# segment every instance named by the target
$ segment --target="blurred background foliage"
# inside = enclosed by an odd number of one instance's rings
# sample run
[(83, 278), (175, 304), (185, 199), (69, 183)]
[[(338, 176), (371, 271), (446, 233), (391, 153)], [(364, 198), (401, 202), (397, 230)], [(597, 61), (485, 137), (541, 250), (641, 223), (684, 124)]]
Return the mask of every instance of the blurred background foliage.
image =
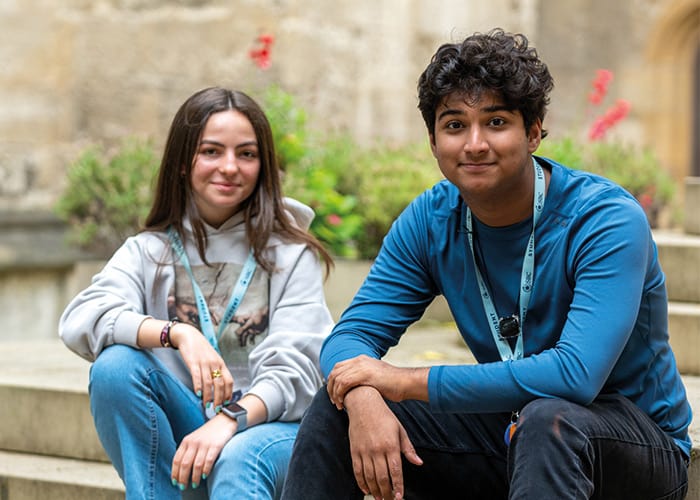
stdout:
[(54, 208), (57, 215), (69, 224), (70, 229), (68, 235), (70, 242), (97, 255), (108, 256), (129, 236), (134, 234), (141, 226), (151, 206), (154, 184), (160, 160), (151, 141), (129, 136), (113, 149), (99, 144), (91, 145), (82, 151), (67, 171), (67, 186)]
[[(336, 257), (370, 259), (375, 257), (391, 224), (411, 200), (442, 178), (427, 142), (398, 145), (378, 141), (370, 146), (361, 146), (345, 132), (322, 133), (309, 125), (307, 113), (294, 97), (274, 82), (263, 79), (257, 92), (250, 91), (250, 95), (258, 95), (272, 128), (274, 141), (283, 179), (283, 193), (310, 206), (317, 213), (310, 230)], [(70, 224), (72, 241), (88, 251), (106, 256), (116, 249), (126, 237), (139, 230), (150, 208), (153, 187), (160, 158), (151, 141), (131, 137), (112, 150), (96, 145), (88, 146), (68, 168), (68, 185), (55, 208), (60, 217)], [(652, 226), (657, 225), (659, 214), (673, 200), (674, 180), (661, 166), (650, 150), (623, 143), (611, 137), (610, 131), (629, 114), (632, 104), (620, 98), (603, 110), (609, 87), (614, 78), (612, 71), (601, 69), (596, 72), (588, 97), (589, 113), (595, 115), (586, 132), (545, 138), (536, 153), (576, 169), (583, 169), (607, 177), (621, 185), (637, 198), (646, 211)], [(261, 78), (272, 63), (273, 35), (259, 35), (249, 55)]]
[[(305, 111), (299, 107), (294, 97), (275, 85), (265, 91), (262, 104), (271, 122), (280, 165), (283, 171), (283, 193), (313, 207), (316, 215), (310, 230), (336, 257), (371, 259), (375, 257), (392, 222), (413, 198), (442, 178), (427, 142), (399, 146), (378, 142), (368, 147), (359, 146), (348, 134), (337, 133), (326, 135), (310, 128)], [(86, 250), (108, 256), (126, 237), (138, 231), (150, 207), (154, 182), (160, 158), (151, 141), (130, 137), (111, 150), (96, 145), (88, 146), (69, 167), (67, 188), (56, 206), (56, 212), (71, 225), (71, 240)], [(621, 185), (637, 198), (646, 211), (652, 225), (656, 225), (659, 213), (673, 199), (674, 183), (650, 151), (612, 140), (591, 141), (567, 135), (556, 139), (549, 137), (543, 140), (536, 154), (551, 158), (572, 168), (583, 169), (607, 177)]]
[(674, 210), (671, 204), (675, 190), (674, 181), (668, 173), (662, 169), (659, 162), (651, 150), (615, 141), (605, 142), (590, 142), (578, 140), (569, 135), (558, 139), (544, 138), (535, 154), (553, 159), (571, 168), (589, 171), (610, 179), (624, 188), (638, 200), (644, 209), (652, 227), (658, 227), (662, 210)]
[(586, 129), (580, 131), (576, 134), (570, 133), (555, 139), (548, 137), (542, 141), (536, 153), (555, 160), (571, 168), (589, 171), (610, 179), (624, 188), (637, 199), (645, 211), (651, 227), (657, 227), (663, 211), (667, 211), (673, 218), (675, 207), (671, 206), (675, 189), (675, 183), (671, 175), (664, 169), (652, 150), (623, 142), (612, 134), (616, 126), (627, 117), (632, 107), (631, 103), (623, 99), (610, 100), (608, 95), (610, 86), (614, 80), (614, 73), (607, 69), (599, 69), (595, 72), (587, 98), (587, 116), (591, 117)]
[[(262, 104), (271, 123), (279, 162), (283, 172), (283, 193), (313, 207), (316, 214), (310, 230), (336, 256), (346, 258), (374, 258), (392, 222), (411, 200), (441, 177), (427, 144), (411, 144), (399, 147), (378, 143), (371, 147), (361, 147), (346, 134), (323, 135), (309, 128), (305, 111), (297, 105), (296, 100), (277, 86), (271, 86), (265, 92)], [(139, 230), (150, 208), (160, 155), (149, 140), (130, 137), (112, 149), (97, 145), (87, 147), (68, 168), (67, 187), (55, 208), (58, 215), (70, 224), (70, 235), (72, 242), (91, 252), (108, 257), (126, 238)]]

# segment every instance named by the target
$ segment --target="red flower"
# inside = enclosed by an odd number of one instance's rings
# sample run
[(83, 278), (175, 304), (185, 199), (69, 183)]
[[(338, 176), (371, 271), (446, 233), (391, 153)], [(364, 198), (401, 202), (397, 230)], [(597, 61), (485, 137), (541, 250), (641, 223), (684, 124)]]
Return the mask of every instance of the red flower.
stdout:
[(250, 56), (258, 67), (262, 69), (266, 69), (270, 67), (271, 63), (269, 50), (263, 49), (259, 49), (250, 51)]
[(640, 204), (643, 208), (644, 210), (648, 210), (652, 205), (654, 200), (652, 196), (651, 195), (647, 193), (642, 193), (638, 198), (638, 200)]
[(593, 141), (600, 140), (604, 137), (608, 130), (624, 118), (628, 114), (631, 107), (630, 103), (627, 101), (622, 99), (618, 99), (615, 104), (606, 111), (603, 115), (598, 117), (591, 126), (588, 135), (589, 139)]
[(330, 214), (326, 217), (326, 221), (332, 226), (339, 226), (342, 222), (342, 218), (336, 214)]
[(271, 48), (274, 42), (274, 36), (270, 34), (265, 34), (258, 36), (257, 41), (262, 45), (258, 48), (251, 49), (249, 53), (250, 58), (254, 61), (257, 66), (262, 69), (268, 69), (271, 65)]
[(258, 37), (258, 41), (265, 46), (270, 47), (274, 42), (274, 35), (270, 34), (263, 34)]
[(600, 104), (607, 93), (608, 86), (613, 78), (613, 74), (611, 71), (604, 69), (600, 69), (596, 71), (596, 77), (593, 82), (593, 90), (589, 94), (589, 101), (594, 105)]

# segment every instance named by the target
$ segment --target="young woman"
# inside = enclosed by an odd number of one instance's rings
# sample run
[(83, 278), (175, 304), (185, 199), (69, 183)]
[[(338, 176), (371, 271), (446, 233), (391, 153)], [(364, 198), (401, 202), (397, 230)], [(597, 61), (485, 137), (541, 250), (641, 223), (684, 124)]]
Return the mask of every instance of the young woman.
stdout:
[(207, 490), (210, 498), (274, 498), (279, 496), (300, 418), (322, 382), (318, 362), (320, 345), (333, 324), (323, 296), (321, 258), (329, 269), (331, 257), (307, 231), (314, 214), (310, 208), (281, 196), (279, 172), (269, 123), (260, 107), (245, 93), (210, 87), (188, 97), (173, 119), (161, 164), (155, 199), (143, 231), (127, 240), (87, 288), (68, 305), (61, 318), (58, 333), (70, 349), (93, 363), (90, 374), (90, 402), (98, 435), (126, 487), (127, 498), (179, 498), (186, 489)]

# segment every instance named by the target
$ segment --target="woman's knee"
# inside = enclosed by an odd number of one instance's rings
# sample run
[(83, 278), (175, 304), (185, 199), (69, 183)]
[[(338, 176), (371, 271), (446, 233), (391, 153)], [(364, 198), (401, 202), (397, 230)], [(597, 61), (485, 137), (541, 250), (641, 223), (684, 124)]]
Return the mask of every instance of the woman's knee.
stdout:
[(96, 397), (109, 398), (114, 402), (114, 398), (118, 398), (125, 393), (124, 388), (135, 381), (135, 373), (139, 371), (139, 367), (143, 367), (146, 362), (146, 357), (144, 352), (129, 346), (121, 345), (113, 345), (102, 351), (90, 368), (89, 387), (91, 398)]
[[(214, 470), (209, 480), (210, 494), (220, 491), (230, 491), (245, 487), (252, 497), (260, 498), (275, 497), (281, 490), (288, 466), (299, 424), (295, 423), (273, 422), (252, 427), (242, 433), (235, 435), (223, 449), (215, 464)], [(242, 498), (248, 498), (245, 494)]]
[(291, 450), (299, 427), (299, 423), (281, 422), (272, 422), (254, 426), (241, 433), (236, 434), (223, 449), (218, 461), (235, 463), (239, 464), (248, 463), (274, 462), (278, 456), (286, 462), (291, 454)]

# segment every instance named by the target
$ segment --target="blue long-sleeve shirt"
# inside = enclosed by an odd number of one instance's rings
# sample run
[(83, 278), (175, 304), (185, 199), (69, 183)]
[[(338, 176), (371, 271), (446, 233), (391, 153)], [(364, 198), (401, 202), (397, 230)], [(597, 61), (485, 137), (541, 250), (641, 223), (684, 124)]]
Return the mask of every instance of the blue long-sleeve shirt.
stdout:
[[(501, 362), (482, 304), (465, 227), (466, 206), (456, 187), (444, 180), (415, 199), (395, 221), (366, 280), (323, 346), (320, 363), (326, 377), (337, 362), (364, 354), (380, 359), (396, 343), (409, 325), (419, 319), (431, 301), (440, 293), (445, 297), (460, 332), (479, 364), (430, 368), (428, 390), (431, 409), (446, 412), (506, 412), (519, 408), (537, 397), (557, 397), (585, 405), (602, 393), (620, 393), (635, 403), (669, 434), (687, 455), (692, 447), (687, 431), (692, 414), (669, 342), (665, 280), (646, 216), (636, 200), (624, 190), (606, 179), (539, 158), (542, 165), (552, 171), (543, 211), (535, 232), (535, 259), (534, 282), (523, 330), (524, 359)], [(489, 227), (475, 219), (475, 254), (500, 317), (516, 313), (523, 255), (532, 227), (531, 219), (504, 228)]]

